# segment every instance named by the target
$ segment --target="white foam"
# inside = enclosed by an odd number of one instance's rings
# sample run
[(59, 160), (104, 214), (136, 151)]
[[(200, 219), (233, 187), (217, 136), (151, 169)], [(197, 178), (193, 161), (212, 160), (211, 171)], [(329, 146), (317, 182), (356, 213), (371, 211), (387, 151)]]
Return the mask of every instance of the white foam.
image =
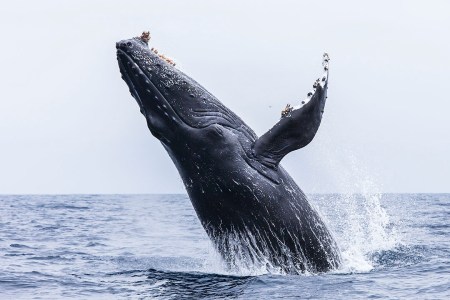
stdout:
[(374, 178), (352, 154), (348, 151), (336, 156), (329, 153), (332, 148), (325, 146), (326, 151), (319, 155), (326, 157), (340, 157), (338, 161), (320, 159), (335, 177), (336, 185), (339, 191), (332, 203), (320, 202), (317, 208), (325, 218), (326, 223), (333, 233), (341, 250), (343, 261), (342, 267), (336, 272), (367, 272), (373, 269), (372, 254), (378, 251), (392, 249), (402, 242), (395, 226), (391, 224), (389, 216), (382, 205), (382, 194), (379, 186)]

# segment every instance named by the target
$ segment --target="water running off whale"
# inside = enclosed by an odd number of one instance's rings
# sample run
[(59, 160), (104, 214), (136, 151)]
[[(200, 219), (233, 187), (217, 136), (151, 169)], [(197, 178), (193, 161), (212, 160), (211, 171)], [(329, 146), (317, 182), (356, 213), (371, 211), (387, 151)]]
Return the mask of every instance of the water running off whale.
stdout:
[(199, 84), (176, 68), (174, 62), (147, 46), (151, 36), (145, 31), (142, 36), (121, 41), (116, 44), (118, 61), (122, 77), (129, 87), (131, 94), (136, 100), (152, 134), (160, 141), (177, 167), (197, 215), (216, 248), (230, 267), (238, 268), (242, 266), (268, 266), (294, 275), (303, 272), (324, 272), (338, 267), (341, 262), (340, 252), (332, 236), (319, 216), (309, 203), (305, 195), (280, 164), (281, 159), (290, 152), (302, 148), (311, 142), (319, 128), (327, 96), (329, 55), (324, 54), (324, 74), (313, 84), (313, 89), (302, 103), (293, 107), (289, 105), (283, 110), (281, 119), (267, 132), (258, 138), (250, 127)]

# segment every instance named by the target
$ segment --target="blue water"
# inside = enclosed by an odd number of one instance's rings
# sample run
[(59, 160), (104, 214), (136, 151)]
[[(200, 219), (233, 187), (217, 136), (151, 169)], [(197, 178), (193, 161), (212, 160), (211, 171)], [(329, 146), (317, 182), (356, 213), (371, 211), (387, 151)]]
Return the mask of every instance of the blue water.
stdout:
[(309, 195), (310, 201), (319, 211), (333, 233), (342, 251), (345, 264), (338, 270), (322, 275), (305, 274), (296, 276), (270, 273), (266, 270), (256, 269), (227, 270), (213, 249), (186, 195), (120, 195), (0, 196), (0, 299), (56, 299), (60, 298), (93, 299), (291, 299), (299, 298), (318, 299), (450, 299), (450, 194), (375, 194), (371, 195)]

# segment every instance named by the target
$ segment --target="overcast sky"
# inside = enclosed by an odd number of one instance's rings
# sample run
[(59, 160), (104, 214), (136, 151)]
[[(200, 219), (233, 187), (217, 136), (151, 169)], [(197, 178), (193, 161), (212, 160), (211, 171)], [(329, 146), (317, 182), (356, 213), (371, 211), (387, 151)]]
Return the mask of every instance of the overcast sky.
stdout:
[(153, 36), (150, 45), (175, 60), (184, 71), (199, 82), (241, 117), (260, 135), (274, 125), (286, 103), (296, 104), (304, 98), (321, 72), (321, 58), (324, 50), (330, 54), (330, 83), (324, 117), (318, 133), (310, 145), (287, 156), (282, 163), (305, 192), (450, 192), (450, 99), (448, 90), (450, 61), (450, 1), (290, 1), (3, 1), (0, 8), (1, 63), (0, 82), (0, 193), (184, 193), (184, 187), (174, 166), (162, 146), (150, 133), (136, 103), (121, 79), (115, 55), (115, 41), (138, 35), (148, 28)]

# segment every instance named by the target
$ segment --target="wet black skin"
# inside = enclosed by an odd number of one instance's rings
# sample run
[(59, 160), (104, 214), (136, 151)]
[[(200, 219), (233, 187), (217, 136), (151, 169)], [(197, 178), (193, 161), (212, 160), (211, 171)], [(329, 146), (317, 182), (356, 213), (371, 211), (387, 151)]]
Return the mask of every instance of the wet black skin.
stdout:
[(293, 274), (305, 271), (322, 272), (338, 267), (341, 259), (337, 246), (322, 220), (308, 202), (305, 195), (285, 170), (278, 163), (287, 153), (305, 146), (312, 140), (319, 127), (325, 103), (327, 84), (316, 88), (310, 102), (283, 118), (270, 130), (260, 138), (236, 115), (199, 84), (150, 50), (147, 44), (138, 37), (116, 43), (117, 56), (122, 77), (128, 85), (132, 95), (136, 100), (152, 134), (162, 143), (179, 171), (194, 208), (204, 228), (227, 263), (232, 266), (238, 264), (239, 256), (252, 264), (268, 264), (287, 273)]

